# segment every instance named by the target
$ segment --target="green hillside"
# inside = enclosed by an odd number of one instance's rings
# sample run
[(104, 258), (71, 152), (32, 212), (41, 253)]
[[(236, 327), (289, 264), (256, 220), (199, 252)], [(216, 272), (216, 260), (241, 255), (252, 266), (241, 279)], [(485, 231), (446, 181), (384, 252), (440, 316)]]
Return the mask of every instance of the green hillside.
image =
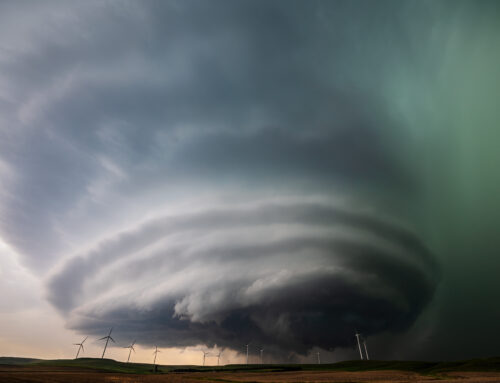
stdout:
[(465, 360), (463, 361), (441, 362), (409, 361), (347, 361), (329, 364), (279, 364), (257, 365), (230, 365), (219, 367), (206, 367), (194, 366), (181, 368), (172, 366), (169, 366), (169, 370), (174, 372), (214, 371), (218, 370), (235, 372), (240, 371), (321, 371), (365, 371), (392, 370), (409, 371), (426, 374), (433, 374), (442, 372), (457, 371), (500, 371), (500, 357), (493, 358)]
[[(208, 366), (158, 366), (158, 372), (196, 372), (219, 371), (234, 372), (243, 371), (252, 372), (275, 371), (360, 371), (393, 370), (408, 371), (426, 374), (435, 374), (456, 371), (500, 371), (500, 357), (447, 362), (405, 361), (347, 361), (330, 364), (272, 364), (260, 365), (256, 364), (244, 365)], [(105, 372), (148, 374), (154, 372), (151, 364), (127, 363), (120, 362), (110, 359), (84, 358), (66, 360), (45, 360), (25, 358), (0, 357), (0, 365), (17, 365), (53, 367), (64, 367), (90, 369)]]
[(11, 357), (0, 357), (0, 365), (22, 365), (40, 361), (40, 359), (27, 358)]
[(79, 359), (63, 360), (45, 360), (32, 363), (32, 365), (52, 366), (59, 367), (72, 367), (85, 368), (107, 372), (132, 373), (144, 374), (151, 373), (154, 366), (150, 364), (130, 363), (125, 363), (116, 361), (112, 359), (88, 358), (77, 358)]

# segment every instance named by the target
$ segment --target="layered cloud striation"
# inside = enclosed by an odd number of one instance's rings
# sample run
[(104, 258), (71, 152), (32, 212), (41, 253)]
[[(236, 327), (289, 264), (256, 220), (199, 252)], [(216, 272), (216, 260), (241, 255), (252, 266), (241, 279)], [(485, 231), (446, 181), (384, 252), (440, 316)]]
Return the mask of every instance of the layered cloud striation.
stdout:
[(402, 225), (368, 212), (324, 202), (289, 200), (285, 202), (261, 201), (243, 205), (231, 205), (153, 219), (101, 242), (91, 250), (65, 261), (51, 278), (49, 284), (50, 301), (69, 317), (68, 323), (71, 328), (90, 334), (99, 334), (114, 325), (117, 332), (146, 344), (183, 347), (204, 344), (239, 349), (243, 343), (251, 341), (276, 351), (287, 349), (304, 354), (313, 347), (328, 349), (352, 344), (352, 332), (358, 329), (369, 335), (391, 330), (403, 330), (409, 327), (432, 297), (439, 279), (439, 268), (432, 255), (415, 235)]

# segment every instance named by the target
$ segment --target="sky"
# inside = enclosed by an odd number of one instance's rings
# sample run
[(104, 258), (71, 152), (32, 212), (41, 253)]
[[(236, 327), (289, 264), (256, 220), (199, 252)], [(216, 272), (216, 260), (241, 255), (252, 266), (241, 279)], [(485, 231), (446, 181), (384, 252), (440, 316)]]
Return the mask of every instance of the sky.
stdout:
[[(500, 308), (499, 256), (500, 184), (498, 144), (500, 137), (500, 4), (495, 1), (296, 1), (292, 0), (74, 1), (4, 1), (0, 2), (0, 264), (0, 355), (48, 358), (73, 358), (79, 341), (88, 336), (84, 356), (100, 356), (103, 338), (112, 327), (114, 343), (105, 355), (123, 361), (127, 356), (126, 346), (137, 340), (136, 361), (150, 362), (155, 345), (162, 349), (160, 364), (201, 364), (203, 350), (223, 353), (221, 363), (244, 362), (247, 343), (254, 363), (263, 348), (267, 362), (313, 361), (319, 350), (325, 362), (358, 358), (354, 332), (364, 335), (372, 359), (460, 359), (498, 355)], [(218, 361), (210, 355), (207, 365)]]

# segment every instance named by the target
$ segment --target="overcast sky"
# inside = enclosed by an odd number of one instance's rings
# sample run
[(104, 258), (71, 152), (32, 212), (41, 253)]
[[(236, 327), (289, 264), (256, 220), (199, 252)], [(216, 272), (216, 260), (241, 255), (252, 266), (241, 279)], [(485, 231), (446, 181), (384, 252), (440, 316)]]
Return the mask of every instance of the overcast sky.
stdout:
[(500, 5), (495, 1), (113, 1), (4, 1), (0, 3), (0, 283), (0, 355), (73, 358), (74, 343), (89, 335), (85, 356), (99, 355), (100, 339), (112, 326), (117, 345), (108, 356), (124, 360), (123, 347), (136, 339), (140, 349), (136, 360), (149, 361), (152, 346), (163, 348), (162, 363), (199, 363), (201, 348), (225, 350), (224, 363), (243, 361), (244, 344), (251, 342), (255, 354), (263, 346), (270, 361), (307, 360), (319, 349), (329, 361), (356, 358), (354, 332), (363, 333), (373, 358), (450, 359), (497, 355), (500, 286), (497, 278), (500, 175), (497, 170), (500, 108)]

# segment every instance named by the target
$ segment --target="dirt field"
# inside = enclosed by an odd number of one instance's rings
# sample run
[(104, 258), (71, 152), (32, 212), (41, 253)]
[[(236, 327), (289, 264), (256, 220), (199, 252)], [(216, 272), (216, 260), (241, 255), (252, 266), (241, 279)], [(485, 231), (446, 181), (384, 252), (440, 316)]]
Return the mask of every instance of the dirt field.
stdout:
[(196, 383), (245, 382), (316, 382), (361, 383), (366, 382), (389, 383), (398, 383), (409, 382), (413, 383), (433, 381), (447, 383), (500, 382), (500, 373), (456, 372), (434, 376), (422, 375), (410, 372), (392, 371), (352, 372), (314, 371), (280, 372), (241, 372), (233, 373), (227, 372), (173, 373), (158, 375), (139, 375), (96, 372), (73, 368), (0, 366), (0, 382), (61, 383), (71, 382), (78, 383), (97, 383), (106, 382), (143, 383), (168, 382), (175, 383), (179, 382)]

